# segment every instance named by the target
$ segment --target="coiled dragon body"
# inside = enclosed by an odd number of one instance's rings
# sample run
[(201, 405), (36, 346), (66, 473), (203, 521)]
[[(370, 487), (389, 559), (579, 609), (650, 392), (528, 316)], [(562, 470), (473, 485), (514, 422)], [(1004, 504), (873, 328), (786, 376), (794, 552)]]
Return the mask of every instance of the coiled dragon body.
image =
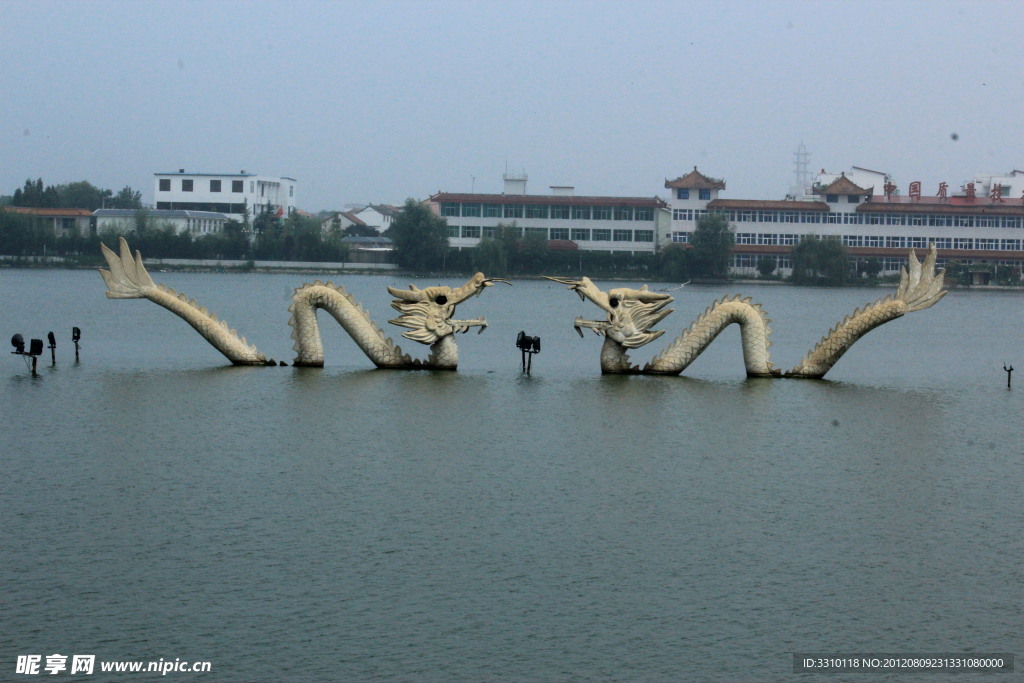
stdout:
[(922, 266), (912, 249), (896, 293), (855, 311), (833, 328), (804, 357), (799, 364), (787, 372), (776, 369), (770, 360), (770, 322), (760, 305), (738, 296), (715, 301), (675, 340), (642, 368), (632, 365), (627, 354), (628, 350), (640, 347), (661, 336), (664, 331), (651, 331), (652, 327), (674, 311), (665, 307), (674, 300), (667, 294), (649, 291), (646, 285), (638, 289), (620, 288), (603, 292), (587, 277), (577, 280), (547, 278), (567, 285), (582, 298), (598, 305), (607, 315), (606, 320), (594, 321), (577, 318), (574, 326), (581, 335), (583, 327), (605, 337), (600, 358), (602, 373), (679, 374), (699, 356), (723, 329), (734, 323), (740, 326), (746, 375), (754, 377), (822, 378), (854, 343), (872, 329), (911, 312), (929, 308), (943, 297), (943, 271), (935, 272), (936, 251), (933, 245)]
[[(430, 346), (430, 354), (426, 360), (413, 359), (392, 342), (343, 287), (317, 281), (295, 289), (289, 309), (296, 356), (294, 364), (300, 366), (324, 366), (324, 354), (316, 313), (317, 309), (323, 309), (335, 318), (376, 366), (382, 368), (456, 370), (458, 354), (453, 335), (477, 326), (481, 333), (487, 325), (486, 319), (456, 320), (452, 318), (457, 305), (497, 282), (509, 284), (507, 280), (486, 277), (480, 272), (460, 287), (437, 286), (419, 289), (412, 285), (408, 290), (387, 287), (396, 300), (391, 305), (402, 315), (389, 322), (408, 329), (402, 337)], [(166, 308), (185, 320), (234, 365), (268, 365), (275, 364), (221, 320), (194, 300), (154, 282), (144, 266), (138, 250), (133, 256), (126, 241), (120, 238), (120, 254), (101, 244), (109, 269), (99, 269), (108, 289), (105, 296), (116, 299), (145, 298)]]

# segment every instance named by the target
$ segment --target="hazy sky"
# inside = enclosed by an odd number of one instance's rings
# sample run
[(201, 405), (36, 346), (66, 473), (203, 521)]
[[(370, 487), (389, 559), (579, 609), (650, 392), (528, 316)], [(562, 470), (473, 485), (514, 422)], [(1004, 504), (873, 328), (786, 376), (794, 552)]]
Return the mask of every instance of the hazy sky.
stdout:
[(0, 194), (10, 194), (29, 177), (55, 184), (83, 179), (115, 191), (129, 184), (153, 202), (153, 173), (185, 169), (196, 172), (250, 171), (296, 178), (298, 207), (312, 211), (368, 202), (401, 203), (407, 197), (424, 198), (437, 191), (501, 192), (504, 170), (528, 173), (530, 193), (548, 193), (550, 185), (575, 185), (577, 195), (667, 196), (663, 181), (693, 169), (726, 179), (728, 198), (783, 198), (794, 179), (794, 150), (802, 140), (810, 153), (810, 167), (837, 172), (855, 165), (893, 173), (903, 193), (911, 180), (921, 180), (925, 194), (934, 194), (942, 180), (955, 189), (975, 173), (1024, 169), (1024, 2), (793, 2), (521, 0), (432, 1), (198, 1), (64, 2), (0, 0)]

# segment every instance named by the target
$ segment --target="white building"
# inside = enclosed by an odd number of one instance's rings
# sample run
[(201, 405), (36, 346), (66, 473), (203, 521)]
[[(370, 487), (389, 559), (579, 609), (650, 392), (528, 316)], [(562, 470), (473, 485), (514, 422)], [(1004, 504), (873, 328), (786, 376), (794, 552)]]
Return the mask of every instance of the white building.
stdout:
[(807, 234), (840, 240), (855, 260), (879, 259), (884, 273), (898, 272), (907, 262), (908, 249), (914, 248), (920, 258), (931, 243), (937, 246), (939, 267), (950, 261), (985, 269), (995, 266), (1024, 267), (1024, 202), (1018, 194), (1024, 190), (1024, 172), (1016, 171), (1004, 176), (978, 175), (954, 194), (943, 182), (932, 196), (925, 196), (919, 182), (911, 182), (902, 195), (889, 174), (853, 167), (849, 173), (819, 173), (802, 199), (772, 200), (720, 199), (726, 182), (704, 176), (696, 170), (665, 185), (673, 190), (671, 242), (687, 243), (701, 217), (712, 211), (725, 214), (736, 234), (732, 265), (733, 272), (754, 274), (759, 258), (773, 257), (783, 275), (790, 269), (789, 251)]
[(251, 218), (268, 207), (279, 216), (290, 216), (295, 210), (295, 193), (297, 180), (287, 177), (274, 177), (241, 171), (236, 174), (196, 173), (186, 173), (184, 168), (175, 173), (155, 173), (154, 188), (155, 208), (165, 210), (207, 211), (226, 214), (229, 218), (241, 221), (247, 206)]
[[(226, 214), (217, 212), (178, 210), (142, 210), (146, 215), (146, 219), (150, 225), (160, 228), (171, 227), (178, 233), (189, 233), (196, 236), (223, 232), (224, 223), (230, 218)], [(97, 233), (101, 234), (106, 231), (114, 231), (120, 234), (127, 234), (135, 229), (138, 211), (130, 209), (98, 209), (93, 214)]]
[(399, 207), (383, 204), (370, 204), (365, 207), (353, 210), (351, 213), (361, 221), (365, 226), (373, 229), (380, 234), (383, 234), (386, 230), (390, 228), (392, 221), (402, 212)]
[(549, 247), (624, 253), (655, 252), (657, 243), (669, 241), (671, 218), (667, 203), (656, 197), (624, 197), (576, 196), (572, 186), (550, 186), (551, 194), (531, 195), (526, 192), (527, 176), (505, 174), (503, 194), (457, 193), (440, 192), (430, 197), (429, 204), (433, 211), (445, 219), (449, 227), (449, 244), (455, 248), (471, 248), (477, 246), (482, 238), (494, 236), (495, 226), (514, 224), (520, 233), (541, 235), (549, 241)]

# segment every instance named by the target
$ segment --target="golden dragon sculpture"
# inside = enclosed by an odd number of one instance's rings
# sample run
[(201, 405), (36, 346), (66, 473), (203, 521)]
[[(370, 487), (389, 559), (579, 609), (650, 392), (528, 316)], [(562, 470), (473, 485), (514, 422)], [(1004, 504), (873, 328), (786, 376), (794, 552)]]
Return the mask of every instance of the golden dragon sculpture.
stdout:
[[(457, 370), (458, 353), (453, 335), (477, 326), (481, 333), (487, 325), (486, 319), (457, 320), (453, 318), (457, 305), (481, 292), (495, 282), (511, 283), (503, 279), (486, 277), (481, 273), (477, 273), (459, 288), (439, 286), (420, 289), (412, 285), (406, 290), (387, 287), (396, 300), (390, 305), (401, 314), (389, 322), (409, 330), (401, 336), (430, 347), (430, 354), (426, 360), (415, 359), (403, 352), (372, 320), (369, 315), (343, 287), (317, 281), (295, 289), (289, 310), (296, 357), (293, 365), (323, 367), (324, 352), (316, 316), (317, 309), (323, 309), (333, 316), (375, 365), (380, 368)], [(145, 298), (169, 310), (185, 320), (234, 365), (276, 365), (220, 319), (192, 299), (152, 280), (144, 266), (140, 252), (132, 253), (126, 241), (120, 237), (120, 254), (101, 244), (109, 269), (99, 269), (108, 289), (106, 296), (113, 299)]]
[(746, 373), (751, 377), (822, 378), (854, 343), (872, 329), (911, 312), (926, 309), (938, 302), (947, 292), (942, 289), (944, 271), (935, 272), (936, 251), (933, 244), (922, 266), (912, 249), (896, 293), (855, 311), (830, 330), (804, 357), (799, 365), (784, 373), (774, 367), (769, 357), (770, 333), (769, 321), (760, 305), (738, 296), (715, 301), (679, 337), (641, 368), (631, 364), (627, 352), (657, 339), (665, 332), (650, 329), (674, 311), (665, 307), (674, 300), (667, 294), (649, 291), (646, 284), (639, 289), (621, 288), (602, 291), (587, 277), (577, 280), (546, 278), (567, 285), (583, 299), (591, 301), (606, 313), (606, 320), (592, 321), (578, 317), (575, 322), (576, 331), (583, 337), (582, 328), (588, 328), (605, 338), (600, 357), (602, 374), (679, 374), (699, 356), (723, 329), (734, 323), (739, 325)]

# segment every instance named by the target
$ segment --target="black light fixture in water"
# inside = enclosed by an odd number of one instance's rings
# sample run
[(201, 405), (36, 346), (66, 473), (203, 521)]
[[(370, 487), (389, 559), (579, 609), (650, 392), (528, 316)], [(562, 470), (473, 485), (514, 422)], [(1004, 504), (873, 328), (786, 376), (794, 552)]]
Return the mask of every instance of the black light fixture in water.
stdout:
[(81, 336), (81, 331), (79, 327), (75, 326), (72, 329), (72, 340), (75, 346), (75, 359), (77, 363), (79, 360), (79, 343)]
[(521, 370), (530, 375), (532, 368), (532, 355), (540, 352), (541, 346), (540, 338), (526, 335), (525, 331), (520, 331), (517, 337), (516, 346), (522, 351), (522, 366)]
[(49, 344), (48, 348), (51, 350), (51, 357), (52, 365), (55, 366), (56, 362), (55, 355), (56, 343), (54, 333), (50, 331), (47, 336)]
[(11, 343), (14, 348), (13, 354), (27, 356), (31, 358), (31, 368), (33, 376), (37, 375), (36, 369), (38, 356), (42, 354), (43, 350), (43, 341), (40, 339), (31, 339), (28, 352), (25, 351), (25, 343), (22, 334), (16, 334), (11, 338)]

